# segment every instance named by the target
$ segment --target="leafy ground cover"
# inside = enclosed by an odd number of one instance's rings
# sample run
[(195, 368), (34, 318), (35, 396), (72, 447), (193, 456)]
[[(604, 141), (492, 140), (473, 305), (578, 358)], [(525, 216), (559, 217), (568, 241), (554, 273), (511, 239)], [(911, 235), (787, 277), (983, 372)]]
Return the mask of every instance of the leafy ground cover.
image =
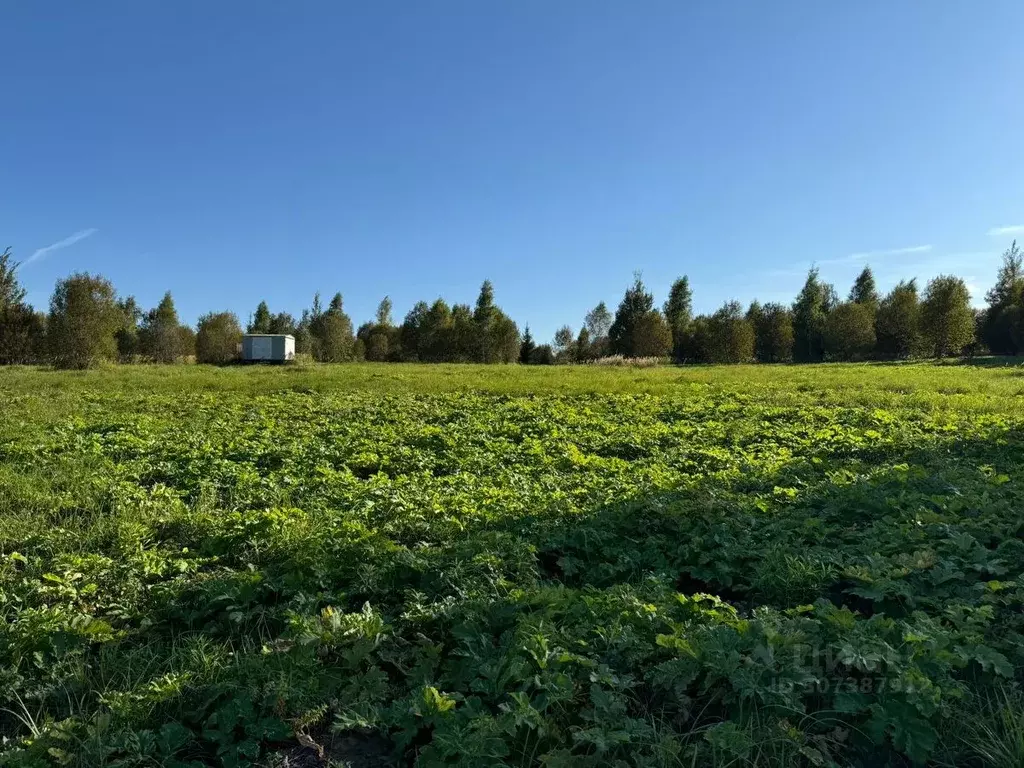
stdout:
[(1024, 378), (1019, 367), (850, 366), (666, 369), (539, 369), (362, 365), (292, 369), (133, 368), (71, 374), (29, 369), (0, 370), (0, 766), (380, 765), (541, 766), (940, 765), (1019, 766), (1024, 758), (1024, 704), (1018, 689), (1024, 657), (1024, 436)]

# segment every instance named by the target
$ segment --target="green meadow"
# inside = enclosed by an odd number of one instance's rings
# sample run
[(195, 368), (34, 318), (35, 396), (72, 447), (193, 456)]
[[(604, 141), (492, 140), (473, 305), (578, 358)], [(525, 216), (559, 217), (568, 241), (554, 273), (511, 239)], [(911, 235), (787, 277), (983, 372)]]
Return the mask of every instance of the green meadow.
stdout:
[(1018, 766), (1024, 764), (1024, 471), (1024, 367), (981, 359), (970, 364), (654, 367), (361, 364), (273, 367), (137, 366), (70, 372), (18, 366), (0, 372), (0, 766), (803, 766)]

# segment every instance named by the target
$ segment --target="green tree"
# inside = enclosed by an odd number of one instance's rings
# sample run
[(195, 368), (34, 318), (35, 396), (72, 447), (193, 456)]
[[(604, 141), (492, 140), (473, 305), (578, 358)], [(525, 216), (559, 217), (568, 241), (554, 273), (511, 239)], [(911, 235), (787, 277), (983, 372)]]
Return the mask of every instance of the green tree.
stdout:
[(399, 334), (402, 355), (402, 359), (408, 361), (417, 361), (424, 360), (425, 330), (425, 324), (430, 308), (425, 301), (419, 301), (407, 314), (400, 329)]
[(481, 343), (478, 334), (482, 332), (478, 324), (473, 310), (468, 304), (460, 303), (452, 306), (450, 327), (447, 334), (446, 348), (441, 359), (450, 362), (495, 362), (491, 358), (496, 353), (493, 346), (494, 325), (497, 320), (497, 313), (492, 313), (485, 326), (489, 339)]
[(708, 362), (717, 363), (738, 363), (749, 362), (754, 359), (754, 343), (755, 339), (753, 323), (744, 315), (741, 305), (734, 300), (726, 303), (708, 319), (705, 330), (703, 331), (705, 348), (701, 356)]
[[(616, 312), (614, 320), (609, 329), (610, 350), (625, 357), (640, 357), (639, 346), (634, 337), (637, 324), (653, 311), (654, 303), (653, 297), (646, 289), (638, 272), (636, 273), (633, 285), (628, 288)], [(648, 320), (648, 326), (655, 322)]]
[(823, 359), (824, 351), (824, 331), (827, 315), (838, 302), (834, 288), (820, 280), (818, 269), (813, 266), (809, 271), (804, 285), (793, 306), (794, 354), (794, 359), (799, 362), (815, 362)]
[(297, 325), (294, 333), (296, 354), (307, 354), (311, 353), (312, 343), (312, 338), (310, 330), (311, 318), (310, 310), (304, 309), (300, 320)]
[(527, 325), (524, 330), (520, 346), (519, 361), (522, 364), (530, 364), (532, 361), (532, 356), (536, 346), (528, 325)]
[(247, 333), (256, 334), (267, 334), (271, 333), (272, 316), (266, 301), (261, 301), (258, 306), (247, 327)]
[(490, 280), (484, 280), (481, 287), (473, 314), (477, 339), (477, 349), (473, 359), (479, 362), (493, 362), (493, 331), (492, 327), (496, 314), (493, 286)]
[(875, 319), (876, 349), (881, 357), (904, 359), (912, 357), (920, 353), (922, 344), (921, 333), (921, 311), (916, 280), (902, 281), (889, 292), (880, 303)]
[(443, 362), (451, 358), (451, 331), (453, 326), (451, 308), (443, 299), (438, 298), (429, 308), (421, 323), (420, 332), (420, 360), (427, 362)]
[(292, 335), (294, 337), (296, 333), (298, 325), (293, 315), (287, 312), (281, 312), (271, 316), (267, 333), (274, 334)]
[(590, 360), (595, 358), (594, 352), (588, 328), (584, 325), (580, 330), (573, 345), (573, 357), (578, 362)]
[(18, 280), (16, 273), (18, 264), (12, 261), (9, 247), (0, 256), (0, 364), (9, 364), (33, 362), (40, 359), (44, 351), (44, 334), (45, 324), (40, 316), (25, 302), (26, 292)]
[(555, 354), (553, 348), (548, 344), (544, 344), (536, 347), (531, 356), (531, 364), (536, 365), (552, 365), (555, 361)]
[(850, 302), (868, 307), (872, 313), (876, 312), (880, 302), (873, 274), (869, 266), (865, 266), (854, 282), (849, 295)]
[(653, 309), (635, 318), (631, 332), (631, 357), (639, 358), (646, 357), (665, 357), (671, 353), (672, 345), (672, 331), (661, 312)]
[(144, 315), (134, 296), (129, 296), (118, 300), (118, 307), (122, 316), (122, 321), (115, 335), (118, 359), (123, 363), (132, 363), (140, 353), (139, 331)]
[[(319, 313), (315, 318), (311, 318), (310, 327), (312, 351), (315, 359), (321, 362), (346, 362), (355, 358), (355, 339), (350, 318), (344, 313), (342, 295), (338, 292), (332, 299), (327, 310)], [(315, 300), (314, 309), (319, 309), (319, 301)]]
[[(369, 362), (381, 362), (386, 360), (387, 350), (385, 345), (382, 349), (378, 347), (378, 339), (374, 339), (375, 323), (369, 322), (364, 322), (356, 331), (355, 336), (356, 342), (363, 354), (363, 359)], [(385, 356), (379, 357), (380, 353)]]
[(323, 314), (320, 293), (316, 292), (313, 297), (312, 306), (308, 309), (303, 310), (302, 316), (295, 333), (296, 345), (296, 353), (311, 355), (315, 360), (318, 352), (315, 348), (318, 344), (312, 331)]
[(188, 352), (185, 348), (186, 340), (183, 334), (171, 293), (167, 292), (156, 307), (144, 316), (138, 335), (140, 353), (156, 362), (172, 363), (184, 356)]
[(266, 334), (270, 333), (270, 326), (273, 322), (273, 315), (270, 314), (270, 307), (267, 306), (265, 301), (261, 301), (256, 307), (256, 310), (249, 319), (249, 326), (246, 330), (246, 333), (257, 334)]
[(593, 309), (589, 311), (585, 317), (585, 325), (592, 339), (598, 339), (607, 336), (612, 325), (613, 319), (604, 301), (600, 301)]
[(688, 281), (688, 277), (684, 275), (674, 281), (670, 290), (669, 297), (664, 306), (664, 316), (669, 325), (671, 331), (673, 356), (677, 361), (682, 361), (685, 357), (684, 345), (692, 315), (692, 292)]
[(687, 356), (685, 361), (697, 363), (713, 363), (713, 355), (716, 344), (713, 336), (710, 316), (704, 315), (696, 315), (691, 321), (685, 342), (685, 347)]
[(851, 300), (835, 307), (827, 316), (823, 333), (825, 353), (828, 359), (842, 361), (860, 360), (869, 357), (875, 347), (876, 339), (874, 324), (875, 320), (872, 306), (868, 303), (860, 303)]
[(929, 281), (921, 306), (922, 332), (931, 354), (939, 358), (959, 354), (975, 339), (975, 316), (970, 305), (970, 294), (963, 280), (954, 276), (942, 275)]
[(779, 303), (771, 303), (761, 306), (755, 301), (746, 315), (754, 330), (754, 355), (759, 362), (768, 363), (787, 363), (792, 361), (794, 340), (792, 311)]
[(988, 305), (981, 323), (981, 337), (991, 352), (998, 355), (1016, 355), (1024, 353), (1024, 345), (1021, 338), (1024, 334), (1021, 319), (1024, 307), (1024, 256), (1015, 239), (1010, 247), (1003, 253), (1003, 262), (999, 270), (995, 284), (986, 295)]
[(604, 301), (602, 301), (586, 314), (584, 321), (584, 326), (587, 330), (590, 341), (590, 357), (595, 359), (609, 355), (609, 343), (608, 334), (613, 321), (612, 317)]
[(118, 306), (115, 289), (110, 281), (98, 275), (78, 273), (57, 281), (51, 300), (47, 326), (47, 339), (54, 365), (61, 368), (86, 368), (115, 357), (117, 350), (115, 333), (123, 324), (123, 315)]
[(561, 362), (573, 362), (573, 345), (574, 337), (572, 327), (565, 325), (556, 330), (554, 335), (553, 344), (557, 359)]
[(357, 340), (363, 341), (365, 359), (372, 362), (382, 362), (400, 359), (400, 331), (393, 325), (391, 313), (392, 305), (389, 297), (384, 297), (378, 307), (375, 322), (363, 324), (357, 333)]
[[(476, 353), (470, 358), (485, 363), (508, 363), (518, 360), (520, 338), (518, 328), (512, 320), (495, 305), (493, 286), (489, 280), (484, 280), (473, 313), (473, 332), (476, 341), (472, 346)], [(462, 349), (462, 339), (461, 324), (457, 323), (455, 332), (458, 348)], [(456, 322), (462, 318), (455, 317)]]
[(187, 324), (180, 324), (178, 327), (178, 343), (180, 356), (187, 359), (194, 356), (196, 352), (197, 331)]
[(518, 357), (521, 339), (518, 327), (514, 321), (503, 312), (499, 312), (493, 324), (491, 334), (492, 361), (498, 363), (515, 363)]
[(8, 246), (0, 256), (0, 310), (22, 304), (26, 296), (26, 290), (21, 286), (16, 274), (19, 264), (12, 261), (11, 250)]
[(197, 362), (206, 364), (221, 365), (235, 361), (239, 358), (238, 349), (242, 339), (242, 330), (237, 316), (230, 312), (211, 313), (203, 314), (199, 319), (195, 345)]
[(392, 315), (392, 302), (387, 295), (381, 301), (378, 306), (376, 314), (376, 325), (389, 328), (393, 326)]

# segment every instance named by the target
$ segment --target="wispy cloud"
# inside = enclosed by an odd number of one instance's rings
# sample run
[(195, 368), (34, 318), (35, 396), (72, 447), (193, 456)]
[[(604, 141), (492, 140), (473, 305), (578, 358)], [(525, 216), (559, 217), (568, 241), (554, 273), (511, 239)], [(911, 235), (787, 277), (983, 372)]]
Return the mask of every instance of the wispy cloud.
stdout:
[(918, 245), (909, 247), (853, 253), (845, 256), (826, 259), (819, 259), (812, 263), (807, 262), (780, 269), (770, 270), (767, 274), (776, 277), (787, 277), (807, 274), (808, 269), (814, 266), (821, 267), (826, 266), (848, 264), (873, 259), (877, 259), (894, 256), (927, 253), (933, 249), (933, 245)]
[(1024, 224), (1019, 224), (1017, 225), (1011, 225), (991, 228), (988, 232), (988, 236), (1001, 236), (1019, 233), (1024, 233)]
[(26, 266), (34, 262), (42, 259), (50, 253), (73, 245), (95, 234), (98, 230), (95, 228), (88, 228), (77, 232), (61, 240), (44, 247), (38, 249), (26, 260), (22, 266)]
[(930, 245), (920, 245), (891, 249), (855, 253), (848, 256), (848, 260), (855, 261), (876, 258), (930, 252), (934, 246)]

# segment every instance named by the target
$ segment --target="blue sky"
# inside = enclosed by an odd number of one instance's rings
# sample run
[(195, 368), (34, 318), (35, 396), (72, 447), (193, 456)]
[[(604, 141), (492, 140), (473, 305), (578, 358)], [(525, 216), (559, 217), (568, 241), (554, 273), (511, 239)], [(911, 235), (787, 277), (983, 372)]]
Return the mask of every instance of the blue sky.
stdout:
[(494, 280), (498, 304), (544, 339), (604, 298), (613, 308), (637, 268), (661, 303), (674, 276), (689, 274), (698, 311), (712, 311), (726, 299), (791, 301), (813, 261), (844, 295), (863, 263), (871, 263), (883, 289), (901, 278), (953, 272), (967, 279), (979, 303), (1011, 238), (1024, 236), (1024, 48), (1014, 36), (1024, 25), (1024, 4), (1016, 0), (911, 3), (725, 2), (566, 0), (371, 2), (40, 2), (0, 6), (5, 59), (0, 75), (0, 244), (14, 247), (32, 303), (45, 306), (56, 278), (78, 270), (100, 272), (149, 307), (170, 289), (187, 322), (207, 310), (232, 309), (245, 319), (260, 299), (298, 315), (314, 294), (341, 291), (355, 323), (369, 319), (382, 295), (392, 296), (398, 321), (417, 299), (472, 302), (484, 277)]

